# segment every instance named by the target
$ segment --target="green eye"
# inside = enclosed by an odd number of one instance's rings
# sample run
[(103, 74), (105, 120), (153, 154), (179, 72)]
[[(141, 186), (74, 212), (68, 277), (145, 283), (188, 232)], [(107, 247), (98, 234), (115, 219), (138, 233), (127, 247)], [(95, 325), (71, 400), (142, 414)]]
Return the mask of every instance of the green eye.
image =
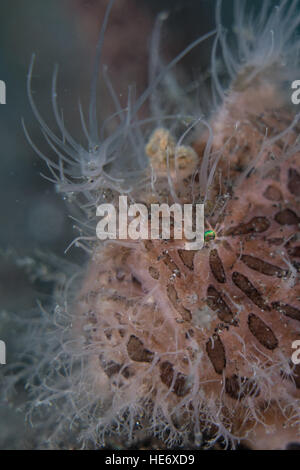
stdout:
[(212, 230), (206, 230), (204, 234), (204, 238), (205, 242), (208, 242), (215, 239), (216, 235), (214, 231)]

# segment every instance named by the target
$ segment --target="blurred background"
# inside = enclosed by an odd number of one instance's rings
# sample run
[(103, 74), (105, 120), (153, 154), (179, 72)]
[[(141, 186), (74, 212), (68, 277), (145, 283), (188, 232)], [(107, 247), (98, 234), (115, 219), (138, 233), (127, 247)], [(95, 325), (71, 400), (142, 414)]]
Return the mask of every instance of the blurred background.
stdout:
[[(37, 55), (32, 80), (33, 95), (40, 112), (51, 129), (57, 130), (51, 107), (51, 84), (54, 65), (59, 63), (58, 100), (64, 114), (64, 120), (69, 131), (84, 144), (78, 108), (79, 97), (85, 111), (88, 104), (90, 81), (98, 35), (108, 0), (12, 0), (0, 2), (0, 79), (6, 82), (7, 105), (0, 105), (0, 258), (0, 338), (7, 344), (7, 364), (14, 360), (14, 346), (18, 339), (14, 330), (7, 327), (8, 319), (36, 308), (37, 298), (45, 302), (50, 301), (54, 278), (46, 271), (60, 259), (81, 264), (85, 262), (85, 257), (79, 248), (72, 248), (65, 256), (64, 251), (77, 233), (70, 218), (70, 207), (41, 174), (50, 176), (46, 165), (35, 153), (25, 138), (21, 123), (23, 117), (33, 142), (47, 155), (52, 156), (31, 110), (26, 90), (26, 81), (32, 52)], [(171, 59), (193, 40), (214, 28), (215, 0), (116, 0), (106, 33), (103, 60), (108, 66), (110, 78), (121, 99), (126, 99), (128, 85), (136, 84), (138, 94), (147, 86), (150, 37), (157, 14), (162, 11), (168, 11), (169, 15), (163, 30), (161, 53), (166, 60)], [(2, 404), (0, 408), (0, 449), (34, 447), (34, 442), (29, 442), (22, 412), (18, 412), (16, 404)], [(182, 63), (191, 81), (208, 68), (211, 47), (207, 44), (192, 52)], [(98, 103), (99, 117), (106, 117), (112, 110), (110, 101), (106, 97), (107, 93), (100, 88)], [(232, 0), (226, 0), (225, 16), (230, 23), (232, 8)], [(45, 262), (40, 265), (37, 260), (41, 257)]]

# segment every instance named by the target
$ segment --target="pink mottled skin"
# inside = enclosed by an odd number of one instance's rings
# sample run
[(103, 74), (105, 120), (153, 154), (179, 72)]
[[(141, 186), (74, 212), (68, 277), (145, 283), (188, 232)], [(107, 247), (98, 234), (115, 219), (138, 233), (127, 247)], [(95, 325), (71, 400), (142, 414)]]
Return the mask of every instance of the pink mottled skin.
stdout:
[[(172, 430), (183, 438), (188, 429), (196, 433), (207, 431), (212, 439), (222, 437), (243, 440), (253, 448), (284, 448), (289, 442), (298, 440), (300, 409), (300, 368), (291, 364), (292, 342), (300, 338), (299, 265), (299, 178), (300, 154), (293, 147), (297, 133), (295, 124), (286, 134), (278, 135), (292, 124), (291, 110), (268, 106), (273, 102), (271, 88), (255, 96), (251, 87), (245, 90), (233, 91), (212, 122), (214, 130), (213, 151), (222, 150), (220, 164), (212, 182), (206, 206), (206, 223), (216, 230), (217, 236), (197, 252), (186, 252), (178, 241), (127, 242), (127, 247), (111, 244), (96, 249), (77, 306), (82, 328), (92, 311), (91, 327), (88, 341), (100, 346), (91, 357), (94, 376), (97, 369), (108, 402), (114, 396), (111, 407), (107, 409), (107, 416), (118, 412), (124, 403), (141, 410), (141, 415), (152, 426), (162, 414)], [(163, 162), (154, 162), (158, 155), (154, 150), (149, 159), (160, 169), (156, 197), (150, 187), (135, 197), (141, 202), (164, 201), (163, 189), (167, 183)], [(190, 199), (194, 161), (190, 159), (191, 171), (174, 181), (174, 188), (183, 203)], [(200, 168), (206, 133), (193, 144), (200, 158), (195, 168)], [(193, 188), (195, 195), (201, 191), (196, 177)], [(186, 155), (191, 155), (191, 149), (186, 146)], [(250, 172), (246, 171), (251, 161), (253, 165)]]

